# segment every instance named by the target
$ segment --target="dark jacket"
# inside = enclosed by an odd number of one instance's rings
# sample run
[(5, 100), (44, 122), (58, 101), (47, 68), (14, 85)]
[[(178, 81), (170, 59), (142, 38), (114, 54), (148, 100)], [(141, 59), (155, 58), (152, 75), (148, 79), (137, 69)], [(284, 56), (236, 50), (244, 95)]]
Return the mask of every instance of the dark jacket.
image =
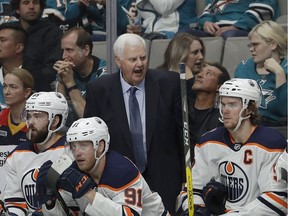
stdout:
[[(184, 159), (183, 144), (181, 141), (181, 136), (182, 128), (180, 83), (179, 74), (174, 72), (154, 70), (148, 70), (145, 79), (146, 119), (146, 136), (147, 158), (148, 165), (145, 171), (143, 172), (143, 176), (152, 190), (158, 192), (162, 198), (166, 208), (173, 214), (175, 210), (175, 204), (176, 198), (181, 189), (181, 183), (185, 182), (184, 175)], [(104, 120), (108, 126), (111, 139), (110, 145), (110, 149), (118, 152), (126, 156), (135, 162), (128, 120), (126, 113), (119, 73), (120, 72), (101, 77), (87, 84), (86, 103), (84, 117), (98, 116)]]
[(56, 72), (53, 68), (54, 63), (58, 60), (62, 59), (61, 40), (62, 33), (58, 27), (47, 18), (36, 21), (36, 22), (31, 25), (27, 32), (27, 42), (25, 48), (23, 68), (27, 69), (34, 77), (35, 85), (35, 91), (52, 91), (50, 84), (52, 82), (56, 79)]

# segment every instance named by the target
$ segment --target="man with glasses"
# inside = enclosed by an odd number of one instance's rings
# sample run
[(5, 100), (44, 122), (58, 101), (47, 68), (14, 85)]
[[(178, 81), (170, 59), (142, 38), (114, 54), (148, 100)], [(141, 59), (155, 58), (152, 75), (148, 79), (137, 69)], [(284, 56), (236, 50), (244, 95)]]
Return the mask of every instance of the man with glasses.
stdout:
[[(193, 188), (195, 215), (206, 215), (207, 212), (218, 215), (226, 213), (225, 215), (251, 215), (255, 216), (268, 215), (286, 215), (287, 211), (287, 186), (286, 182), (277, 181), (275, 166), (279, 157), (283, 152), (287, 144), (286, 139), (280, 133), (273, 129), (261, 126), (257, 126), (258, 115), (257, 110), (260, 103), (261, 91), (256, 81), (249, 79), (238, 79), (227, 80), (219, 89), (220, 103), (219, 110), (224, 127), (219, 127), (206, 133), (200, 140), (195, 147), (195, 163), (192, 170), (193, 178)], [(180, 209), (187, 210), (187, 199), (181, 205)], [(179, 195), (179, 201), (184, 197), (185, 193)]]
[(64, 152), (65, 137), (59, 131), (65, 124), (68, 113), (68, 107), (66, 99), (61, 93), (49, 92), (40, 92), (38, 93), (34, 93), (26, 102), (25, 108), (26, 108), (25, 114), (26, 122), (28, 129), (27, 138), (30, 140), (22, 143), (16, 147), (14, 151), (10, 153), (4, 166), (6, 173), (7, 186), (4, 192), (5, 196), (5, 204), (9, 215), (13, 215), (22, 216), (29, 215), (38, 210), (40, 206), (36, 194), (36, 180), (38, 175), (39, 169), (43, 163), (49, 160), (53, 161), (61, 156)]

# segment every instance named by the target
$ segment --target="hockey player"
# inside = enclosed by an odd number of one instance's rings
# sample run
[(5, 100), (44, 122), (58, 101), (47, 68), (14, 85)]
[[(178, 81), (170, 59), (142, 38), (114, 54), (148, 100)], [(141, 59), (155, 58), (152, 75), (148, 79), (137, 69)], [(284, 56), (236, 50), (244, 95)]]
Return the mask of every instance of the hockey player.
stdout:
[[(160, 196), (156, 192), (152, 193), (148, 185), (135, 165), (127, 158), (113, 151), (108, 151), (110, 138), (107, 125), (103, 120), (97, 117), (92, 117), (88, 118), (83, 118), (78, 120), (73, 123), (67, 132), (67, 142), (75, 160), (70, 167), (65, 170), (59, 178), (57, 182), (57, 188), (71, 193), (70, 199), (64, 194), (63, 196), (68, 206), (72, 209), (80, 208), (81, 215), (109, 216), (134, 215), (153, 216), (170, 215), (165, 209)], [(53, 202), (54, 199), (48, 199), (49, 194), (46, 193), (47, 189), (47, 175), (52, 163), (48, 161), (41, 167), (37, 181), (37, 191), (40, 197), (44, 197), (43, 211), (44, 215), (53, 215), (57, 216), (64, 215), (59, 202)], [(76, 206), (69, 205), (74, 198)]]
[(68, 107), (66, 99), (62, 94), (54, 92), (40, 92), (38, 93), (34, 93), (26, 102), (25, 108), (26, 110), (25, 114), (28, 131), (27, 136), (29, 140), (18, 145), (7, 158), (6, 162), (4, 166), (7, 174), (7, 186), (4, 192), (5, 196), (5, 203), (10, 215), (15, 215), (19, 216), (30, 215), (36, 210), (38, 210), (40, 206), (36, 194), (36, 181), (39, 169), (44, 162), (51, 159), (53, 161), (62, 155), (64, 151), (65, 137), (59, 131), (65, 124), (68, 112)]
[[(199, 142), (195, 147), (195, 163), (192, 169), (193, 177), (193, 186), (195, 215), (205, 215), (210, 213), (218, 215), (222, 214), (229, 215), (251, 215), (255, 216), (266, 215), (281, 215), (285, 216), (287, 212), (287, 196), (286, 183), (277, 181), (275, 170), (275, 165), (286, 146), (286, 140), (280, 133), (273, 129), (261, 126), (257, 126), (257, 109), (260, 103), (261, 93), (260, 89), (256, 81), (248, 79), (233, 79), (225, 82), (219, 89), (220, 103), (220, 113), (224, 126), (212, 130), (201, 137)], [(183, 211), (187, 209), (187, 200), (185, 200), (185, 192), (178, 196)], [(184, 202), (181, 202), (181, 198), (184, 198)]]

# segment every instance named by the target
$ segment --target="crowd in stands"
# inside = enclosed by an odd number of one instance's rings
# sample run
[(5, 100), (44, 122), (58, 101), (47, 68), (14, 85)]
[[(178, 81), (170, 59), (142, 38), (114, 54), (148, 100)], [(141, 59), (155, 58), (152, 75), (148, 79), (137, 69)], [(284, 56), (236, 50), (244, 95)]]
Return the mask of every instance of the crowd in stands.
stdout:
[[(191, 214), (190, 198), (194, 197), (194, 215), (283, 215), (287, 214), (287, 165), (288, 161), (287, 144), (287, 33), (277, 21), (281, 14), (278, 0), (247, 0), (231, 1), (205, 0), (203, 11), (199, 13), (196, 0), (117, 0), (117, 38), (113, 45), (113, 49), (117, 71), (107, 71), (106, 66), (110, 63), (94, 54), (96, 41), (106, 41), (106, 0), (73, 0), (69, 1), (35, 0), (12, 0), (1, 4), (3, 10), (0, 21), (0, 159), (0, 175), (6, 177), (0, 185), (0, 213), (11, 215), (67, 215), (70, 211), (78, 215), (173, 215), (187, 216)], [(248, 39), (247, 49), (252, 54), (250, 59), (239, 59), (236, 69), (232, 74), (219, 62), (209, 62), (205, 55), (211, 51), (204, 43), (204, 37), (222, 37), (224, 41), (231, 37), (244, 37)], [(170, 39), (168, 45), (157, 68), (149, 68), (149, 48), (147, 41)], [(185, 63), (185, 90), (188, 108), (188, 141), (185, 136), (185, 120), (183, 116), (179, 63)], [(190, 146), (190, 160), (193, 176), (193, 194), (186, 185), (184, 142)], [(57, 159), (69, 154), (68, 166), (57, 171)], [(284, 127), (286, 131), (283, 135), (276, 130)]]

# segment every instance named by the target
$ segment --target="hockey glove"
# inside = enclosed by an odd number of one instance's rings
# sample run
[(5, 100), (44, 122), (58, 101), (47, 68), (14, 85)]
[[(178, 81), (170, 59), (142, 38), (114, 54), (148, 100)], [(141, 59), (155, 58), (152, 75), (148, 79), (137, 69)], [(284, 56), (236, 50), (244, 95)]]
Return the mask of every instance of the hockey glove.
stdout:
[(60, 188), (71, 193), (73, 198), (73, 199), (80, 198), (86, 194), (90, 189), (95, 187), (97, 186), (88, 176), (83, 173), (82, 173), (76, 169), (72, 168), (73, 167), (68, 167), (59, 178), (57, 187)]
[(36, 194), (37, 194), (41, 205), (45, 203), (49, 200), (53, 200), (56, 199), (56, 195), (52, 192), (52, 190), (48, 185), (47, 179), (47, 175), (48, 171), (52, 165), (52, 161), (48, 160), (42, 165), (39, 171), (38, 176), (36, 182)]
[(216, 182), (213, 178), (211, 181), (207, 183), (207, 184), (203, 189), (202, 196), (206, 206), (211, 212), (212, 214), (216, 214), (217, 215), (225, 213), (226, 207), (225, 209), (225, 205), (227, 198), (227, 191), (226, 187), (222, 184), (218, 182)]
[(227, 191), (226, 187), (222, 184), (213, 180), (207, 183), (207, 184), (203, 189), (202, 196), (207, 208), (209, 209), (211, 213), (218, 215), (225, 213), (226, 207), (225, 209), (225, 205), (227, 197)]

